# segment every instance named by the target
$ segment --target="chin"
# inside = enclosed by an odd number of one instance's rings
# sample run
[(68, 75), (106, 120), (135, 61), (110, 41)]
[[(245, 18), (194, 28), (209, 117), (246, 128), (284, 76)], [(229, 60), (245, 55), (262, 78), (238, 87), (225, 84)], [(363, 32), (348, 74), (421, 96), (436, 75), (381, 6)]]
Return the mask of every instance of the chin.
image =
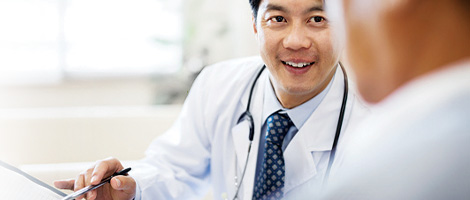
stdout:
[(305, 87), (300, 87), (298, 83), (297, 85), (291, 87), (285, 88), (286, 92), (292, 95), (301, 96), (307, 95), (311, 93), (313, 93), (314, 89)]

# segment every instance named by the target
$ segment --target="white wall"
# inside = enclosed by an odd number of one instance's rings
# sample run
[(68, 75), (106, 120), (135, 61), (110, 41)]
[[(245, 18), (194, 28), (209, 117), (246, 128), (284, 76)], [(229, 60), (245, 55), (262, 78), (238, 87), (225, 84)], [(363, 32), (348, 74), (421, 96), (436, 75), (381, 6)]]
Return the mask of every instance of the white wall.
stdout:
[(248, 0), (235, 1), (231, 0), (186, 0), (184, 4), (185, 16), (185, 58), (192, 63), (196, 60), (206, 65), (222, 61), (228, 59), (240, 57), (258, 55), (258, 45), (252, 28), (251, 11)]
[(0, 109), (0, 158), (4, 161), (16, 166), (27, 164), (36, 164), (70, 162), (89, 162), (112, 156), (125, 160), (134, 160), (142, 158), (145, 150), (152, 140), (167, 130), (178, 115), (181, 107), (180, 105), (163, 105), (161, 106), (143, 106), (125, 107), (121, 106), (95, 107), (51, 108), (19, 109)]

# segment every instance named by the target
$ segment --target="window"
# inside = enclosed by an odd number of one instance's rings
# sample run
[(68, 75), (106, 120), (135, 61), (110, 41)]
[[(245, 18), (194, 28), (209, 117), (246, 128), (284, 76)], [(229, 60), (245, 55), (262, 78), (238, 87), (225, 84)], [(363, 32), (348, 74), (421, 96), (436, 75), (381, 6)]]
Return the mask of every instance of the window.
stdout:
[(181, 1), (175, 0), (1, 0), (0, 5), (0, 25), (3, 29), (0, 33), (0, 83), (28, 83), (57, 82), (68, 77), (105, 77), (128, 76), (143, 76), (172, 73), (178, 71), (182, 64), (182, 14)]

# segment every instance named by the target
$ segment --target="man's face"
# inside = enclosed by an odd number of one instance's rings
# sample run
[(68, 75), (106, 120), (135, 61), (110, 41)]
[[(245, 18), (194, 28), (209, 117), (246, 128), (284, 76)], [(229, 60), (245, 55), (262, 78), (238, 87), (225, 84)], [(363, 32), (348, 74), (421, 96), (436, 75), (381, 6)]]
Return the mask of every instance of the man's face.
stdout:
[(330, 30), (326, 16), (323, 10), (323, 0), (262, 0), (259, 7), (257, 19), (254, 23), (254, 28), (260, 44), (260, 53), (271, 74), (271, 82), (275, 90), (277, 96), (283, 106), (289, 108), (295, 107), (317, 95), (326, 87), (334, 74), (336, 65), (339, 59), (339, 55), (340, 49), (336, 42), (332, 41)]

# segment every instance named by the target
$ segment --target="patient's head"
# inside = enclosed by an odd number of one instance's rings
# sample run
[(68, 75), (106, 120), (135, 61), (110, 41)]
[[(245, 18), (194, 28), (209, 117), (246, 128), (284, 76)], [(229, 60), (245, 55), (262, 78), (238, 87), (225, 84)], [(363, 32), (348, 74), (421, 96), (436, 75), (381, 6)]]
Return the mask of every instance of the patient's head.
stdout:
[(337, 12), (344, 11), (344, 20), (346, 31), (348, 61), (353, 67), (361, 94), (368, 102), (379, 102), (401, 86), (416, 78), (434, 71), (454, 62), (470, 57), (470, 8), (470, 1), (466, 0), (378, 0), (329, 0), (343, 5)]

